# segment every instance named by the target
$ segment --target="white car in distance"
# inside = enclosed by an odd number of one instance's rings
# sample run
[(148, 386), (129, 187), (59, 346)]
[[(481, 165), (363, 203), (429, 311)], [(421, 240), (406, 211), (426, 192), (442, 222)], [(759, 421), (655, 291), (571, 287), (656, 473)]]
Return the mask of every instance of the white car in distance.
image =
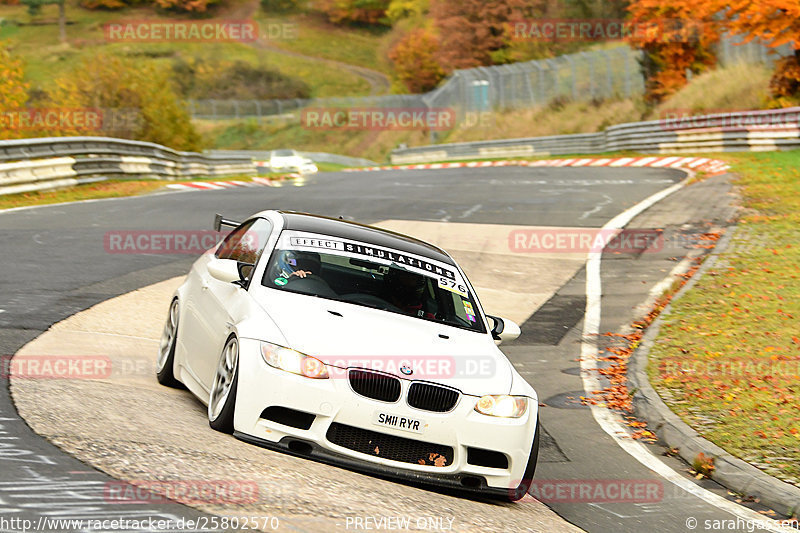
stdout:
[(301, 155), (294, 150), (289, 149), (273, 150), (268, 161), (270, 169), (274, 172), (296, 172), (302, 174), (318, 173), (318, 167), (308, 158)]

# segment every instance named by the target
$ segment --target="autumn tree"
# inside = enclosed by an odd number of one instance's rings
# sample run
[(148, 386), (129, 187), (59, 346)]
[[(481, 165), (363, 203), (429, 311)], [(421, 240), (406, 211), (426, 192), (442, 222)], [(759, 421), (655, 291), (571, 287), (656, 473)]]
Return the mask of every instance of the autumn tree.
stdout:
[(514, 21), (525, 19), (527, 10), (530, 4), (527, 0), (432, 0), (431, 14), (434, 18), (439, 37), (438, 61), (449, 71), (503, 62), (503, 58), (512, 41), (512, 25)]
[(420, 93), (429, 91), (435, 88), (444, 77), (444, 70), (436, 59), (438, 44), (436, 37), (428, 30), (420, 28), (407, 33), (390, 51), (388, 56), (393, 63), (396, 78), (406, 90), (412, 93)]
[(22, 109), (27, 101), (28, 95), (28, 84), (23, 80), (24, 74), (23, 66), (20, 60), (13, 58), (3, 42), (0, 42), (0, 138), (10, 138), (14, 136), (14, 130), (5, 126), (6, 120), (3, 115), (9, 112), (14, 112)]
[(719, 41), (719, 28), (714, 18), (716, 11), (708, 0), (675, 0), (667, 3), (662, 0), (636, 0), (628, 7), (631, 14), (631, 31), (628, 40), (632, 46), (643, 50), (642, 68), (645, 79), (645, 99), (650, 103), (658, 103), (684, 86), (688, 81), (687, 72), (696, 74), (714, 66), (717, 61), (712, 47)]
[[(55, 89), (51, 94), (52, 106), (75, 109), (94, 109), (102, 112), (102, 128), (97, 134), (114, 136), (152, 142), (183, 150), (196, 150), (200, 148), (200, 139), (191, 122), (188, 111), (173, 89), (168, 70), (150, 65), (135, 66), (116, 56), (100, 55), (86, 60), (75, 69), (57, 80)], [(73, 134), (77, 132), (61, 131), (63, 135)]]
[(220, 0), (154, 0), (154, 4), (159, 7), (166, 10), (193, 13), (204, 13), (208, 10), (210, 6), (217, 4)]
[(390, 0), (316, 0), (315, 7), (325, 14), (329, 21), (335, 24), (365, 24), (372, 25), (383, 24), (386, 20), (386, 11), (390, 4)]
[(89, 9), (96, 9), (115, 10), (125, 8), (130, 4), (124, 0), (80, 0), (80, 6)]
[(714, 6), (725, 14), (724, 26), (730, 33), (743, 35), (746, 42), (758, 38), (768, 46), (773, 48), (788, 44), (792, 45), (794, 53), (777, 61), (770, 85), (771, 92), (778, 102), (784, 105), (792, 105), (791, 99), (800, 96), (800, 3), (795, 0), (761, 0), (757, 3), (746, 0), (713, 0)]
[(389, 20), (394, 23), (402, 19), (412, 18), (417, 19), (428, 13), (430, 0), (391, 0), (386, 10), (386, 15)]

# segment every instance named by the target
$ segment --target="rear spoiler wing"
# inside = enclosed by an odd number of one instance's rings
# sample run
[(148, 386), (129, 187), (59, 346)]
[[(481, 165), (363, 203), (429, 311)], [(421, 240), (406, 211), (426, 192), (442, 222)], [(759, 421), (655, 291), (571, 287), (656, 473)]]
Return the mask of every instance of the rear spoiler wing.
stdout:
[(235, 228), (242, 224), (241, 222), (230, 219), (225, 219), (222, 214), (217, 213), (214, 218), (214, 222), (213, 229), (218, 232), (220, 232), (222, 227), (224, 226), (232, 228)]

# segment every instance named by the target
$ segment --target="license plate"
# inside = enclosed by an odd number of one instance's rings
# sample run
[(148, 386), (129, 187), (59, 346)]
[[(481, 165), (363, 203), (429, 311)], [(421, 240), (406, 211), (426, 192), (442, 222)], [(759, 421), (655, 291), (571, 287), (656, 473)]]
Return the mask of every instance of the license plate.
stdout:
[(423, 420), (388, 413), (379, 411), (376, 411), (373, 416), (373, 424), (380, 426), (416, 433), (422, 433), (426, 425)]

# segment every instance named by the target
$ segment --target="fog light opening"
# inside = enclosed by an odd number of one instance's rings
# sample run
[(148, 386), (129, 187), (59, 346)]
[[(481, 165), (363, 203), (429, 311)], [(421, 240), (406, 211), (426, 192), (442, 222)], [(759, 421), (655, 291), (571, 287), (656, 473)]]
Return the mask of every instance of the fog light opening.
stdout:
[(288, 447), (290, 451), (303, 455), (311, 455), (313, 448), (309, 443), (303, 441), (297, 440), (293, 440), (288, 442)]
[(461, 479), (462, 486), (469, 488), (478, 488), (481, 484), (481, 479), (477, 477), (471, 476), (466, 476)]

